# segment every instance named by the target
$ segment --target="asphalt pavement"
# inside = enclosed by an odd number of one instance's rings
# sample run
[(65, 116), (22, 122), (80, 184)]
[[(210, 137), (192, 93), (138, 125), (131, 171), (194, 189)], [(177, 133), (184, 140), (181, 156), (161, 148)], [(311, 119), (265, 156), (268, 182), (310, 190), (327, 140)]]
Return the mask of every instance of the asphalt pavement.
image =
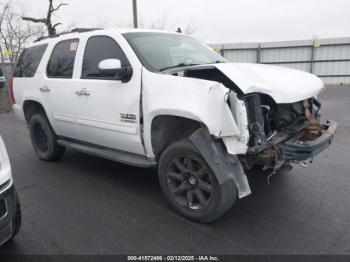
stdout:
[(15, 240), (0, 248), (0, 254), (194, 254), (350, 254), (350, 86), (346, 87), (330, 87), (320, 96), (324, 118), (335, 119), (339, 125), (334, 142), (330, 148), (320, 154), (309, 168), (297, 166), (289, 174), (280, 174), (272, 177), (270, 187), (263, 176), (249, 177), (253, 194), (237, 202), (233, 208), (223, 217), (213, 223), (207, 224), (194, 223), (172, 211), (165, 202), (159, 187), (156, 170), (131, 167), (70, 150), (61, 161), (53, 163), (40, 161), (33, 151), (26, 126), (17, 120), (13, 114), (0, 115), (0, 132), (7, 146), (13, 169), (13, 174), (23, 209), (23, 223), (21, 231)]

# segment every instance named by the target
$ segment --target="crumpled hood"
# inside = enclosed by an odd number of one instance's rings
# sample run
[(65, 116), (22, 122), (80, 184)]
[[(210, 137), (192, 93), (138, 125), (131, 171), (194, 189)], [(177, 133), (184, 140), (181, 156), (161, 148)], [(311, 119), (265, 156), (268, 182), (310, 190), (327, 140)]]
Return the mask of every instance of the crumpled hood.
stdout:
[(284, 67), (259, 64), (239, 63), (222, 63), (218, 64), (212, 64), (234, 82), (241, 90), (245, 94), (257, 92), (266, 94), (270, 96), (278, 103), (291, 103), (304, 100), (305, 99), (316, 96), (325, 87), (321, 79), (314, 75), (303, 71)]

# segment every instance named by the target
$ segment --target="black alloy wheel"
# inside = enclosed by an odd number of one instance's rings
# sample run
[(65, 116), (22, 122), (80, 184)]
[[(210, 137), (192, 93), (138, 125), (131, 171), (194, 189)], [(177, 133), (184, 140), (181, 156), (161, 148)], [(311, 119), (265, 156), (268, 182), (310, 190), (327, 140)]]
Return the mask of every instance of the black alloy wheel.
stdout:
[(173, 195), (174, 199), (181, 205), (194, 210), (200, 210), (205, 208), (210, 203), (213, 191), (212, 187), (213, 175), (201, 160), (192, 155), (189, 154), (185, 155), (181, 155), (174, 157), (167, 171), (168, 185), (170, 191)]
[(185, 139), (176, 142), (167, 147), (160, 157), (158, 171), (160, 186), (167, 201), (172, 208), (182, 215), (192, 220), (199, 222), (210, 222), (218, 218), (231, 208), (238, 197), (237, 189), (232, 180), (229, 180), (219, 183), (215, 174), (195, 146), (189, 140)]

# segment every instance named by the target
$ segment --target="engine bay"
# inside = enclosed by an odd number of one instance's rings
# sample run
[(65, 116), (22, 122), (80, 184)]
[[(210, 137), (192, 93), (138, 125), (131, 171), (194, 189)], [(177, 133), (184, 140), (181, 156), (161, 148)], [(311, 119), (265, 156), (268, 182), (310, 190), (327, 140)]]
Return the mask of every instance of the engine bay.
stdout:
[(311, 141), (321, 136), (323, 132), (323, 128), (320, 122), (320, 116), (319, 111), (322, 104), (315, 98), (311, 98), (306, 100), (288, 104), (276, 104), (272, 98), (263, 94), (255, 93), (246, 95), (241, 97), (245, 102), (248, 110), (248, 116), (250, 136), (248, 152), (244, 157), (245, 168), (250, 169), (257, 165), (265, 168), (275, 168), (284, 164), (290, 161), (285, 161), (283, 154), (283, 144), (287, 142), (296, 142), (301, 144), (308, 141)]

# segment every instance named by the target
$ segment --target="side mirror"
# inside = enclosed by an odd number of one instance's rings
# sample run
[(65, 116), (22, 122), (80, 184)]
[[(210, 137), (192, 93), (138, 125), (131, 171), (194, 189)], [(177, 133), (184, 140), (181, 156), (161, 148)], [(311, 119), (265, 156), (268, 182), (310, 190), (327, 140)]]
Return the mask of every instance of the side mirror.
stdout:
[(131, 79), (132, 71), (131, 67), (127, 66), (126, 67), (122, 67), (121, 62), (119, 59), (105, 59), (100, 62), (98, 66), (99, 71), (101, 75), (108, 77), (113, 77), (113, 79), (118, 80), (127, 80)]

